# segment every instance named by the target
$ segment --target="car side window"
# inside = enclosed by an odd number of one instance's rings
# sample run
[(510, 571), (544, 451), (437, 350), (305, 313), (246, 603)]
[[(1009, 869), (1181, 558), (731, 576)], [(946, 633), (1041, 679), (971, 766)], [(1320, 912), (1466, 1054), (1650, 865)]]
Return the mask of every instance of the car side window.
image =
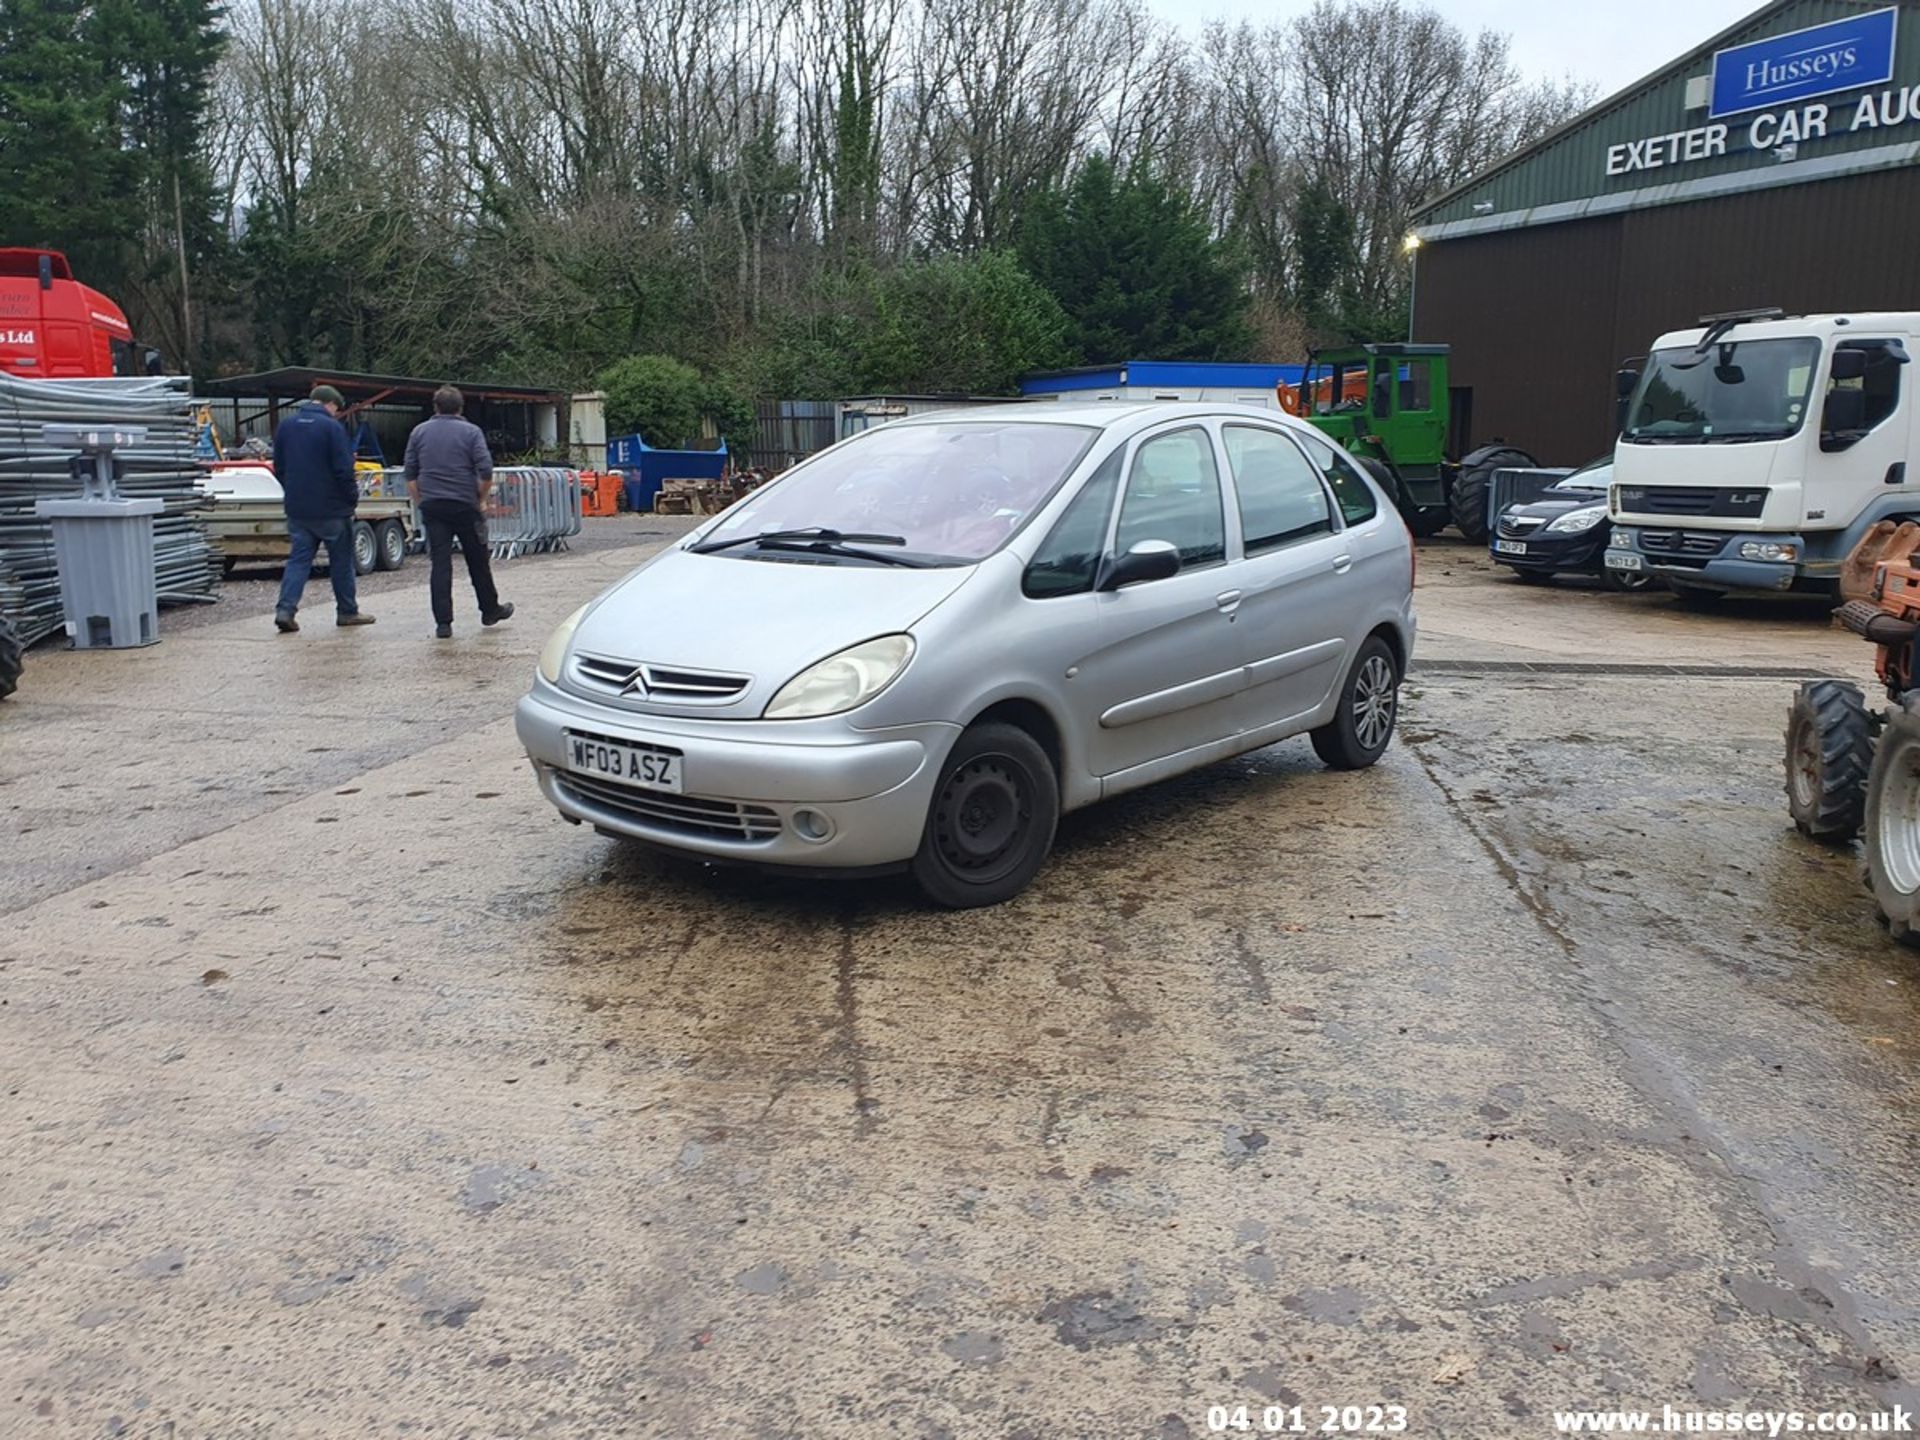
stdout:
[(1193, 427), (1153, 437), (1137, 447), (1125, 486), (1115, 543), (1116, 554), (1124, 554), (1141, 541), (1162, 540), (1176, 545), (1184, 569), (1225, 560), (1225, 533), (1221, 491), (1211, 438), (1204, 429)]
[(1374, 492), (1351, 459), (1317, 436), (1301, 434), (1297, 437), (1323, 475), (1332, 491), (1347, 525), (1353, 526), (1374, 518), (1377, 508)]
[(1285, 435), (1269, 429), (1229, 424), (1222, 432), (1239, 505), (1246, 554), (1252, 555), (1318, 534), (1332, 534), (1334, 524), (1327, 494), (1315, 469)]
[(1122, 469), (1124, 449), (1117, 449), (1082, 487), (1039, 548), (1023, 575), (1022, 591), (1029, 598), (1042, 599), (1088, 592), (1092, 589), (1104, 554), (1108, 522)]

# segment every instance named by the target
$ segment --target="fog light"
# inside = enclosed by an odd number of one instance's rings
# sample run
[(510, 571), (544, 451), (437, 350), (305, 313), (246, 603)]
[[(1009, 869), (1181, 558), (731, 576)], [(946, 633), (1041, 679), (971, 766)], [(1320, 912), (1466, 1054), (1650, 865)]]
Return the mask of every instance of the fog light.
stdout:
[(833, 825), (827, 816), (810, 809), (803, 809), (793, 812), (790, 823), (802, 839), (816, 843), (823, 842), (833, 835)]
[(1798, 549), (1797, 545), (1771, 542), (1745, 542), (1740, 547), (1740, 557), (1749, 560), (1792, 563), (1798, 560)]
[(1636, 535), (1632, 529), (1624, 528), (1616, 525), (1611, 532), (1609, 541), (1611, 548), (1626, 550), (1634, 550)]

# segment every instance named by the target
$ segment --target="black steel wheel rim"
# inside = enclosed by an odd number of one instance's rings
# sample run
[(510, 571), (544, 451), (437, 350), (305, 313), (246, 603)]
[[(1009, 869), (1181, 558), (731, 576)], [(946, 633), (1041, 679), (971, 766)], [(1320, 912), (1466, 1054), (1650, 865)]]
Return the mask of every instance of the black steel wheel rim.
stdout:
[(947, 869), (973, 883), (991, 884), (1011, 873), (1023, 860), (1032, 826), (1034, 783), (1025, 766), (1010, 756), (995, 753), (972, 757), (949, 772), (942, 785), (932, 817), (936, 852)]

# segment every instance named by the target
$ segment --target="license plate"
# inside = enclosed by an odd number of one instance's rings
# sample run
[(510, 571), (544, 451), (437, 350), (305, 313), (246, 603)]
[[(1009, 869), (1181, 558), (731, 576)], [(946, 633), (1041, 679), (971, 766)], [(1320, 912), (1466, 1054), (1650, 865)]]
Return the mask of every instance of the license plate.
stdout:
[(1527, 543), (1520, 541), (1498, 539), (1493, 543), (1496, 553), (1519, 555), (1527, 554)]
[(1605, 556), (1605, 566), (1610, 569), (1625, 571), (1639, 571), (1643, 569), (1642, 557), (1634, 553), (1615, 551), (1608, 551)]
[(634, 787), (678, 793), (682, 791), (682, 756), (644, 747), (570, 734), (565, 737), (567, 768), (573, 772), (611, 780)]

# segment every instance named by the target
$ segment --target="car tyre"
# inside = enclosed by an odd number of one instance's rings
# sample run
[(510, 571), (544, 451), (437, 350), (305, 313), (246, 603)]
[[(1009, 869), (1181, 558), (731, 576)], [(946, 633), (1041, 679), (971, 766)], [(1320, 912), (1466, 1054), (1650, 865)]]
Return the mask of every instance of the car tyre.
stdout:
[(4, 617), (0, 617), (0, 700), (7, 698), (17, 689), (24, 667), (24, 647), (16, 630)]
[(927, 899), (952, 910), (998, 905), (1023, 891), (1038, 872), (1050, 852), (1061, 809), (1057, 773), (1045, 750), (1028, 732), (1010, 724), (988, 721), (965, 730), (947, 757), (931, 801), (921, 843), (909, 867), (914, 880)]
[(379, 571), (391, 571), (399, 569), (404, 563), (407, 551), (407, 541), (404, 527), (399, 520), (391, 518), (380, 522), (376, 530), (377, 552), (375, 566)]
[(1867, 778), (1874, 759), (1872, 720), (1861, 688), (1835, 679), (1801, 683), (1790, 706), (1786, 731), (1785, 764), (1788, 809), (1798, 829), (1809, 838), (1842, 845), (1857, 836), (1864, 822)]
[(1514, 576), (1523, 584), (1542, 587), (1552, 585), (1555, 580), (1555, 572), (1540, 570), (1513, 569)]
[(1356, 770), (1372, 766), (1384, 753), (1391, 742), (1397, 718), (1398, 693), (1401, 677), (1394, 651), (1379, 635), (1374, 635), (1362, 647), (1341, 689), (1337, 712), (1330, 722), (1310, 732), (1311, 744), (1322, 762), (1334, 769)]
[(359, 576), (367, 575), (376, 568), (379, 550), (373, 527), (366, 521), (354, 521), (352, 527), (352, 552), (354, 572)]
[(1892, 937), (1906, 945), (1920, 947), (1920, 917), (1916, 917), (1916, 902), (1920, 900), (1920, 716), (1903, 705), (1893, 708), (1879, 738), (1866, 787), (1865, 834), (1869, 886)]

